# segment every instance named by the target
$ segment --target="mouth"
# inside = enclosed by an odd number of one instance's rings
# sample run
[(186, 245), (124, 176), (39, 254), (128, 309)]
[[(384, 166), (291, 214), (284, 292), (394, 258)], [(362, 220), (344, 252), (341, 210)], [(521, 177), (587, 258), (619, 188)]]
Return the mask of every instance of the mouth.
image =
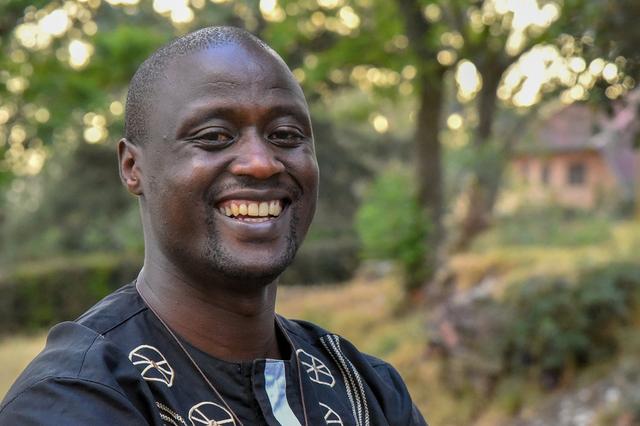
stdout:
[(261, 223), (277, 219), (286, 209), (291, 202), (287, 199), (259, 200), (231, 199), (219, 203), (216, 207), (219, 212), (223, 215), (234, 220), (247, 223)]

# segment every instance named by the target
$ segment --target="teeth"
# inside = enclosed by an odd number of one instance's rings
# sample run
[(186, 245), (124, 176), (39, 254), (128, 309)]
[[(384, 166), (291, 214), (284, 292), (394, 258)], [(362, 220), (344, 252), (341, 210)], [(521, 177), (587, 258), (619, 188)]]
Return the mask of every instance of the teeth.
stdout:
[(281, 214), (282, 210), (282, 206), (280, 202), (279, 201), (275, 201), (277, 202), (274, 202), (274, 212), (272, 213), (274, 216), (278, 216)]
[(282, 205), (280, 200), (271, 200), (273, 201), (251, 202), (245, 202), (233, 201), (226, 203), (226, 205), (219, 207), (219, 211), (223, 214), (229, 217), (248, 216), (240, 219), (252, 222), (258, 222), (267, 220), (270, 215), (276, 217), (280, 215), (282, 211)]
[(249, 203), (247, 212), (249, 216), (259, 216), (259, 205), (256, 203)]

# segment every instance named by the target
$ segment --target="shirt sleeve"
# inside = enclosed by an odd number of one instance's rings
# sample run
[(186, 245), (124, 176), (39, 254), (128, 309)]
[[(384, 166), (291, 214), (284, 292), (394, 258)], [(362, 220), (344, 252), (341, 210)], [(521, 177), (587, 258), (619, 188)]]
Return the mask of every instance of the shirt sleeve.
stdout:
[(410, 420), (405, 420), (407, 426), (428, 426), (422, 415), (411, 399), (409, 392), (403, 380), (397, 370), (389, 364), (382, 363), (375, 366), (374, 368), (384, 383), (396, 392), (388, 392), (382, 393), (383, 405), (387, 406), (387, 416), (390, 418), (409, 418)]
[(53, 426), (64, 425), (69, 426), (92, 425), (96, 426), (107, 425), (142, 425), (149, 424), (142, 415), (122, 393), (103, 384), (87, 380), (66, 378), (49, 378), (30, 386), (0, 408), (0, 425), (17, 425), (32, 426), (49, 425)]

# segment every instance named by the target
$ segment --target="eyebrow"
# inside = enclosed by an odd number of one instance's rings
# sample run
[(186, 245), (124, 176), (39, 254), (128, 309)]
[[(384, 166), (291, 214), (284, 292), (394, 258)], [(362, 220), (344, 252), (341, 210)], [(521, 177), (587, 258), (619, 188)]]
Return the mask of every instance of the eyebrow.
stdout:
[[(199, 107), (194, 108), (179, 126), (176, 132), (176, 138), (184, 137), (186, 133), (194, 127), (209, 120), (215, 119), (234, 120), (239, 114), (240, 108), (236, 107), (218, 106), (204, 105)], [(292, 117), (307, 128), (310, 128), (310, 118), (306, 110), (298, 102), (290, 103), (277, 104), (269, 108), (264, 117), (265, 120), (272, 120), (278, 117)]]

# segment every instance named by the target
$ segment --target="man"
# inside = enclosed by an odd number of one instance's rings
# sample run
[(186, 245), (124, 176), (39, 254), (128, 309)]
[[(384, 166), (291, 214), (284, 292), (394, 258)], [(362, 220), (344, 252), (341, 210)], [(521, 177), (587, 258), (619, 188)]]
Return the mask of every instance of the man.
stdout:
[(306, 322), (287, 320), (274, 314), (277, 278), (290, 264), (312, 220), (317, 196), (318, 173), (308, 109), (303, 93), (281, 58), (260, 40), (237, 28), (207, 28), (181, 37), (153, 54), (139, 69), (130, 84), (125, 119), (125, 137), (118, 144), (120, 174), (125, 187), (139, 198), (145, 241), (145, 263), (136, 281), (107, 297), (75, 321), (53, 327), (44, 350), (23, 373), (0, 406), (0, 424), (33, 425), (265, 425), (425, 425), (397, 372), (390, 365), (357, 351), (348, 341)]

